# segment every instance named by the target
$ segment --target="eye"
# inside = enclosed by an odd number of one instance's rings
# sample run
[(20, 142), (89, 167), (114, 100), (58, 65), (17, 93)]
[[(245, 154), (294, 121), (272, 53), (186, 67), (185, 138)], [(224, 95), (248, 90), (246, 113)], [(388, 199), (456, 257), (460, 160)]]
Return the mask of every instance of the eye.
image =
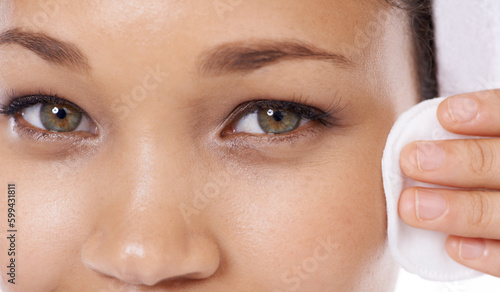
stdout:
[(20, 112), (24, 120), (33, 126), (54, 132), (70, 132), (74, 131), (80, 127), (85, 131), (85, 127), (82, 127), (82, 112), (73, 107), (67, 105), (47, 104), (39, 104), (25, 108)]
[(241, 133), (243, 132), (253, 134), (282, 134), (290, 132), (299, 127), (299, 125), (307, 123), (307, 120), (302, 119), (300, 115), (290, 110), (285, 110), (277, 108), (263, 108), (242, 117), (235, 126), (235, 133)]
[(331, 114), (309, 106), (293, 102), (278, 101), (272, 100), (262, 100), (247, 103), (240, 106), (236, 111), (237, 120), (232, 123), (229, 131), (233, 133), (263, 134), (276, 135), (289, 133), (311, 122), (316, 121), (326, 125), (330, 124)]
[(3, 113), (12, 115), (24, 120), (24, 122), (36, 128), (43, 130), (62, 133), (67, 132), (88, 132), (93, 134), (97, 134), (97, 128), (84, 111), (77, 106), (66, 100), (51, 96), (29, 96), (14, 100)]

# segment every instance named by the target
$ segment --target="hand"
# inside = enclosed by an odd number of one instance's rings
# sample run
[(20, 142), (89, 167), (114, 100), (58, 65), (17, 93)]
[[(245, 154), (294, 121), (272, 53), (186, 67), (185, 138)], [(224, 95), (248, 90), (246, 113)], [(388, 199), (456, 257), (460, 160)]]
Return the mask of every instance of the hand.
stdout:
[(437, 114), (441, 125), (450, 132), (467, 135), (486, 136), (482, 139), (433, 141), (422, 141), (410, 143), (402, 151), (400, 161), (402, 171), (412, 179), (424, 182), (457, 188), (452, 190), (444, 189), (409, 188), (403, 191), (399, 203), (399, 214), (403, 221), (414, 227), (442, 232), (450, 234), (446, 242), (447, 252), (455, 261), (473, 269), (495, 276), (500, 278), (500, 89), (475, 93), (459, 95), (448, 98), (440, 104)]

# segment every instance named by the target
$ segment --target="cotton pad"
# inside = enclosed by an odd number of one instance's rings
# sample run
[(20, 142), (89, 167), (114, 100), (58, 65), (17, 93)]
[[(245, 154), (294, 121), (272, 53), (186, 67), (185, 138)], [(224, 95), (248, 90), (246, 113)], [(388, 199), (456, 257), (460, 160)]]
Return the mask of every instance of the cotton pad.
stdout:
[(448, 234), (418, 229), (405, 224), (398, 216), (398, 200), (403, 189), (413, 186), (432, 187), (443, 187), (415, 181), (402, 174), (399, 161), (401, 151), (408, 143), (419, 140), (472, 139), (477, 137), (453, 134), (445, 130), (438, 121), (436, 114), (438, 106), (445, 98), (438, 98), (422, 102), (401, 115), (394, 125), (388, 137), (382, 160), (382, 166), (383, 182), (387, 206), (388, 230), (388, 239), (391, 253), (403, 268), (411, 273), (417, 274), (426, 279), (440, 281), (454, 281), (472, 278), (483, 274), (461, 265), (452, 260), (448, 255), (445, 248), (445, 241)]

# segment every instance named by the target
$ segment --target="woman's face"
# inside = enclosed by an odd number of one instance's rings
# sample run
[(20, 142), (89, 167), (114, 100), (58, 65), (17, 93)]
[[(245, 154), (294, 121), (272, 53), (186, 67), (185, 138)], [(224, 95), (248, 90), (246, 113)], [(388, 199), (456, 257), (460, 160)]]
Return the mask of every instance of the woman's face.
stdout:
[[(7, 112), (0, 116), (0, 177), (2, 190), (1, 291), (390, 291), (397, 269), (387, 251), (385, 203), (379, 166), (385, 139), (398, 114), (418, 101), (410, 31), (405, 13), (385, 6), (382, 1), (323, 0), (307, 1), (298, 0), (82, 1), (70, 0), (10, 1), (0, 1), (0, 89), (0, 103)], [(9, 284), (6, 210), (8, 182), (16, 185), (15, 285)]]

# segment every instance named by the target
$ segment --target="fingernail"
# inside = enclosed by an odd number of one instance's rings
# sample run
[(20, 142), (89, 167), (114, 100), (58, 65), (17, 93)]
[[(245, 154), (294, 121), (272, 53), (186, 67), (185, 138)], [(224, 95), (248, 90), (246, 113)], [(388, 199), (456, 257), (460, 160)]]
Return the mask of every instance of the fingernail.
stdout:
[(448, 109), (451, 117), (454, 122), (461, 122), (461, 123), (469, 121), (473, 119), (477, 114), (478, 107), (476, 102), (472, 99), (464, 97), (454, 97), (448, 99)]
[(459, 257), (462, 259), (467, 260), (471, 260), (480, 258), (483, 254), (485, 249), (485, 243), (483, 239), (463, 238), (462, 238), (460, 242), (459, 249)]
[(439, 217), (446, 211), (447, 207), (447, 203), (443, 196), (436, 192), (427, 190), (417, 189), (415, 192), (415, 201), (416, 215), (418, 219), (422, 221), (427, 220), (433, 220)]
[(445, 151), (439, 146), (434, 142), (417, 142), (417, 148), (416, 153), (417, 167), (422, 171), (429, 171), (438, 169), (443, 164), (445, 157)]

